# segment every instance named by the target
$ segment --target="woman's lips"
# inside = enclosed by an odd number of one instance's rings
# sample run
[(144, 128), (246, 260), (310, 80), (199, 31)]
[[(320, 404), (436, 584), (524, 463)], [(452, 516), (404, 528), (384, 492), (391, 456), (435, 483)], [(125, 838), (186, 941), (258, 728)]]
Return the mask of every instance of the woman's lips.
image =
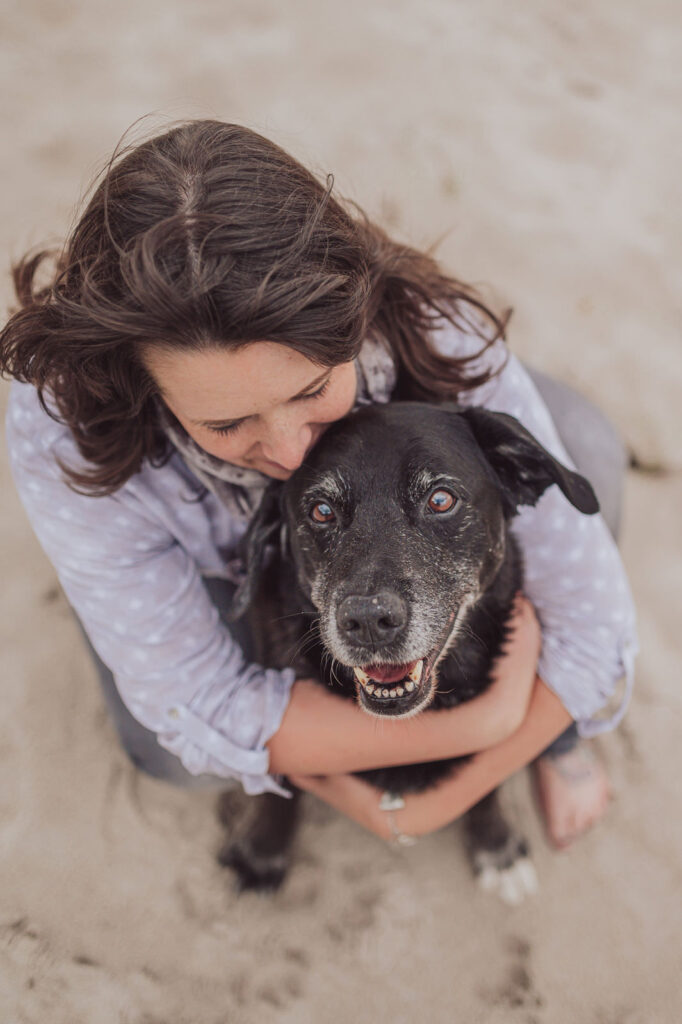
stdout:
[(267, 468), (278, 472), (290, 475), (295, 471), (270, 460), (264, 459), (262, 461), (266, 464)]

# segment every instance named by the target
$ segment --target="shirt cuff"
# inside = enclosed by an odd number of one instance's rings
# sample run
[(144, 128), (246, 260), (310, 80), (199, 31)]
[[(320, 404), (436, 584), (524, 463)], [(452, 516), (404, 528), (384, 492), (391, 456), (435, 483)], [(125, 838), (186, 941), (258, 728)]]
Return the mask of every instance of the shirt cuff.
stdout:
[(247, 795), (256, 795), (269, 791), (288, 798), (292, 793), (282, 785), (282, 776), (269, 774), (269, 752), (264, 745), (279, 728), (289, 701), (291, 687), (296, 677), (295, 671), (289, 668), (281, 670), (265, 670), (263, 685), (270, 698), (267, 719), (253, 747), (240, 746), (223, 732), (200, 717), (185, 704), (177, 701), (166, 708), (163, 716), (169, 728), (156, 734), (160, 745), (179, 757), (184, 767), (192, 774), (212, 773), (220, 777), (239, 779)]
[[(629, 706), (634, 686), (634, 665), (638, 647), (636, 640), (628, 640), (621, 643), (618, 653), (621, 670), (611, 685), (600, 681), (596, 683), (594, 674), (576, 668), (574, 672), (554, 658), (546, 641), (538, 664), (538, 675), (557, 696), (576, 723), (579, 735), (585, 739), (615, 729), (622, 720)], [(581, 676), (585, 680), (583, 686), (579, 685)]]
[(612, 700), (606, 706), (606, 715), (599, 711), (598, 716), (577, 720), (578, 733), (583, 738), (591, 738), (601, 733), (613, 730), (620, 724), (629, 706), (634, 686), (634, 663), (638, 648), (636, 643), (630, 643), (625, 645), (621, 652), (621, 658), (624, 668), (624, 674), (619, 681), (622, 686), (615, 688), (622, 691), (615, 709), (611, 709)]

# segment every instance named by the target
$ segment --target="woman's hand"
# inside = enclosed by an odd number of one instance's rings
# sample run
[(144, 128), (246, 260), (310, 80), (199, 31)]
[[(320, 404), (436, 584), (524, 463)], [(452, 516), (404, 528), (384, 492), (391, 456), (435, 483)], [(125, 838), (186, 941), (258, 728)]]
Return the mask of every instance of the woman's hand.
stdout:
[(381, 793), (376, 787), (351, 774), (319, 775), (288, 775), (288, 779), (299, 788), (315, 795), (381, 838), (388, 839), (392, 838), (392, 833), (388, 823), (386, 813), (379, 808)]
[[(380, 809), (381, 790), (350, 773), (323, 776), (305, 775), (287, 777), (290, 781), (301, 789), (313, 794), (382, 839), (391, 840), (395, 838), (395, 834), (389, 823), (389, 813)], [(399, 810), (391, 812), (394, 825), (401, 833), (414, 837), (428, 834), (448, 824), (459, 815), (453, 808), (453, 800), (461, 799), (462, 781), (459, 772), (423, 792), (406, 794), (403, 798), (405, 806)]]
[[(288, 776), (289, 781), (303, 790), (310, 792), (382, 839), (387, 840), (394, 839), (395, 835), (389, 823), (389, 812), (380, 809), (381, 790), (350, 773), (323, 776), (307, 775)], [(423, 792), (406, 794), (403, 798), (405, 806), (399, 810), (390, 812), (395, 827), (401, 833), (412, 836), (425, 835), (450, 823), (458, 814), (451, 809), (462, 790), (462, 782), (459, 772)]]

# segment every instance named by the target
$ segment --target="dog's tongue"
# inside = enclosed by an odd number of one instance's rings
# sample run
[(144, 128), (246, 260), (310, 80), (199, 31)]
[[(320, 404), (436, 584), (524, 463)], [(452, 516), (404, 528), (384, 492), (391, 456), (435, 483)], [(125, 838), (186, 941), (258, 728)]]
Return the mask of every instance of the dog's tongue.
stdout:
[(413, 662), (401, 665), (392, 664), (378, 665), (374, 665), (367, 667), (363, 667), (363, 671), (372, 679), (378, 682), (389, 683), (401, 680), (414, 668), (417, 662)]

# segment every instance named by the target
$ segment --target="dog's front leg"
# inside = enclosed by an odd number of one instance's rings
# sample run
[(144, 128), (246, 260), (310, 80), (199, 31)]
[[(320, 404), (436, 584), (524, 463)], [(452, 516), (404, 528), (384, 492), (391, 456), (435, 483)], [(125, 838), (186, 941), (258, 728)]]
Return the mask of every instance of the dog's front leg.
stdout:
[(468, 850), (472, 866), (479, 884), (484, 890), (494, 892), (506, 903), (514, 905), (522, 902), (526, 897), (537, 890), (537, 878), (526, 840), (508, 824), (500, 808), (497, 790), (494, 790), (470, 809), (465, 818)]
[[(237, 887), (241, 890), (277, 890), (283, 882), (290, 864), (290, 853), (297, 826), (299, 814), (300, 791), (289, 784), (294, 793), (290, 800), (271, 793), (265, 793), (259, 796), (250, 798), (248, 819), (238, 835), (229, 835), (218, 854), (218, 862), (223, 866), (233, 868), (237, 877)], [(222, 823), (229, 829), (230, 822), (222, 818)]]

